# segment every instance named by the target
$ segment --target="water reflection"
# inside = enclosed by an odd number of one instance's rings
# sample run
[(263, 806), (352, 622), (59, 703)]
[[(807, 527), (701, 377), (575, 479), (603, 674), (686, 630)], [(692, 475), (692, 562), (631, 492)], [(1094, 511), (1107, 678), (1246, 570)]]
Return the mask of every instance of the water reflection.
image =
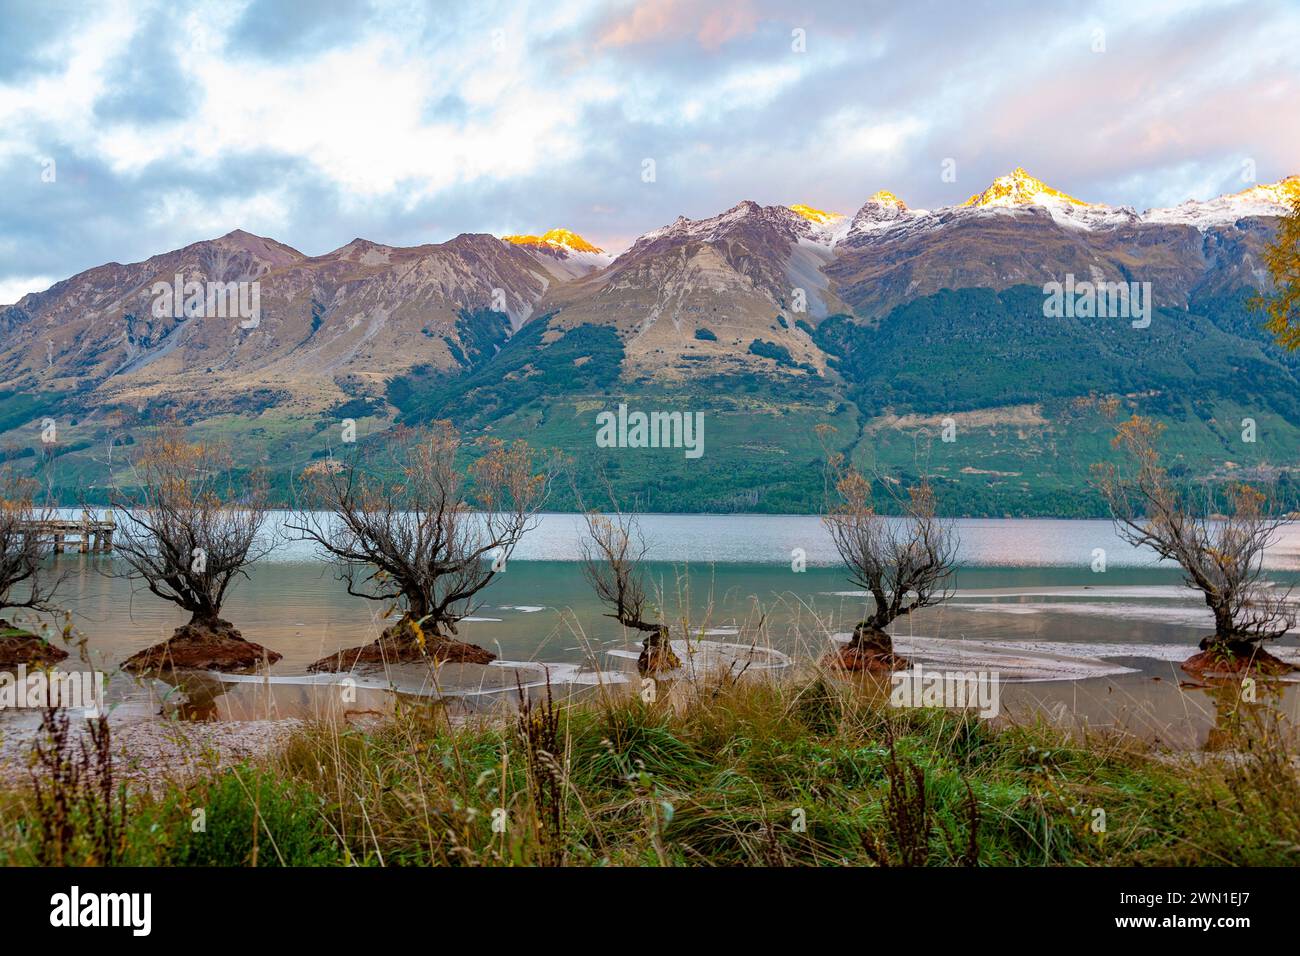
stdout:
[[(907, 655), (927, 663), (978, 655), (1022, 658), (1026, 668), (1007, 698), (1020, 707), (1064, 715), (1079, 726), (1119, 728), (1184, 747), (1213, 742), (1219, 712), (1207, 691), (1183, 686), (1178, 666), (1210, 628), (1209, 612), (1172, 569), (1155, 566), (1116, 540), (1107, 522), (962, 521), (965, 557), (987, 562), (959, 567), (954, 601), (916, 614), (894, 630)], [(501, 660), (474, 672), (420, 666), (357, 678), (354, 701), (340, 699), (333, 674), (307, 680), (306, 665), (338, 650), (376, 639), (384, 628), (383, 608), (349, 596), (328, 567), (289, 546), (234, 588), (223, 613), (248, 637), (285, 655), (267, 674), (238, 678), (192, 677), (142, 688), (118, 674), (109, 691), (137, 711), (205, 720), (241, 720), (348, 712), (386, 714), (399, 701), (451, 700), (466, 713), (547, 678), (575, 693), (628, 680), (628, 659), (638, 642), (602, 613), (575, 564), (578, 516), (548, 515), (485, 594), (485, 602), (462, 627), (462, 637), (496, 652)], [(762, 648), (800, 663), (815, 660), (861, 616), (867, 601), (845, 583), (816, 517), (647, 516), (645, 526), (655, 555), (678, 559), (649, 566), (661, 606), (676, 636)], [(184, 615), (126, 581), (96, 573), (112, 556), (65, 554), (56, 563), (69, 574), (61, 596), (86, 644), (86, 659), (67, 664), (114, 672), (122, 659), (169, 636)], [(1269, 558), (1275, 580), (1296, 581), (1300, 558), (1300, 531), (1293, 529)], [(809, 553), (807, 571), (792, 571), (788, 554), (797, 546)], [(1108, 572), (1091, 573), (1094, 547), (1108, 547)], [(1296, 691), (1280, 689), (1274, 705), (1294, 712)], [(1275, 652), (1296, 659), (1296, 640), (1288, 636)]]

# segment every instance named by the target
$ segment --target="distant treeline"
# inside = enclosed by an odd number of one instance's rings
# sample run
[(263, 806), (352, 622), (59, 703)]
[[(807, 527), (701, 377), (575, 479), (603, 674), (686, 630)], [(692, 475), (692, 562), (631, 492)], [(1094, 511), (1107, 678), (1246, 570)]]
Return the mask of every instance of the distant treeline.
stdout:
[[(624, 475), (611, 476), (611, 483), (621, 505), (646, 513), (769, 514), (820, 514), (823, 508), (823, 485), (819, 471), (800, 481), (764, 485), (733, 492), (728, 485), (709, 482), (686, 486)], [(1025, 489), (1011, 494), (1007, 488), (982, 485), (975, 481), (957, 481), (941, 478), (931, 479), (938, 496), (941, 513), (949, 517), (990, 518), (1023, 518), (1046, 517), (1092, 519), (1109, 517), (1101, 496), (1090, 487), (1075, 489)], [(89, 489), (55, 484), (52, 491), (61, 507), (108, 506), (110, 497), (104, 488)], [(295, 488), (301, 489), (302, 482), (288, 473), (276, 473), (269, 476), (274, 507), (289, 509), (302, 502), (295, 500)], [(1286, 512), (1300, 512), (1300, 482), (1283, 473), (1273, 487), (1276, 508)], [(578, 500), (566, 478), (555, 482), (545, 510), (559, 512), (578, 512)], [(584, 504), (598, 508), (608, 505), (606, 490), (593, 474), (579, 472), (577, 485)], [(877, 509), (884, 514), (898, 514), (902, 511), (893, 495), (878, 487)], [(1215, 510), (1227, 483), (1221, 482), (1205, 488), (1198, 484), (1197, 493), (1210, 495), (1209, 511)]]

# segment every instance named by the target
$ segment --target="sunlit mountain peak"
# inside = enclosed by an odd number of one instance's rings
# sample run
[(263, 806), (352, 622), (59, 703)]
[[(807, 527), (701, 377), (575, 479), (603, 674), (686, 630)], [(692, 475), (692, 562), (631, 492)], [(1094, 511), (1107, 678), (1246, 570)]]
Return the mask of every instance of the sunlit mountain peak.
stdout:
[(601, 253), (603, 250), (587, 241), (579, 235), (569, 230), (561, 228), (553, 228), (540, 236), (534, 235), (508, 235), (502, 237), (503, 241), (519, 245), (544, 246), (558, 247), (577, 252)]
[(1045, 205), (1061, 203), (1082, 207), (1088, 207), (1094, 205), (1075, 198), (1048, 186), (1042, 181), (1034, 177), (1021, 167), (1017, 167), (1010, 174), (997, 177), (987, 189), (970, 197), (963, 205), (973, 207), (1000, 207), (1024, 205)]
[(823, 211), (804, 204), (795, 204), (788, 207), (792, 212), (809, 221), (819, 224), (823, 224), (844, 218), (841, 214)]
[(872, 202), (886, 205), (895, 206), (903, 209), (907, 208), (906, 204), (898, 197), (890, 191), (881, 189), (868, 198), (868, 202)]

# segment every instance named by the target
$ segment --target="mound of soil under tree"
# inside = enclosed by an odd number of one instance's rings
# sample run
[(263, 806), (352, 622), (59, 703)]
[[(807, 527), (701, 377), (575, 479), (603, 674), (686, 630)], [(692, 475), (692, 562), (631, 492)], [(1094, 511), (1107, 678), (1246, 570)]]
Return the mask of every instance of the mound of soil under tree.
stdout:
[(176, 629), (172, 637), (137, 653), (123, 663), (123, 669), (136, 673), (186, 669), (218, 671), (224, 673), (242, 673), (254, 671), (265, 664), (273, 664), (282, 658), (281, 654), (243, 638), (239, 631), (228, 621), (217, 619), (210, 621), (192, 622)]

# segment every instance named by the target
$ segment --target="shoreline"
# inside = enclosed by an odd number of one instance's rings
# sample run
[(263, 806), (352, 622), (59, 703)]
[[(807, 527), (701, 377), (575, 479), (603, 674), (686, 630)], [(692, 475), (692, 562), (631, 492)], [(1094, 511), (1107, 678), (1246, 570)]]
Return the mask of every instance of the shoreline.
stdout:
[[(1221, 862), (1286, 865), (1295, 834), (1300, 785), (1289, 736), (1249, 725), (1226, 733), (1213, 752), (1182, 751), (1111, 732), (1071, 735), (1044, 721), (982, 720), (969, 712), (889, 706), (868, 688), (809, 675), (791, 682), (716, 678), (688, 685), (648, 702), (636, 694), (576, 702), (534, 697), (527, 708), (449, 721), (411, 710), (346, 724), (289, 720), (246, 724), (237, 743), (212, 725), (114, 730), (115, 780), (127, 786), (109, 812), (121, 821), (120, 842), (110, 849), (89, 825), (52, 845), (38, 835), (53, 822), (48, 791), (45, 804), (19, 778), (0, 781), (0, 863), (39, 863), (143, 865), (430, 866), (455, 865), (637, 866), (760, 865), (1118, 866), (1187, 864), (1208, 853)], [(917, 837), (889, 809), (902, 800), (929, 822)], [(104, 807), (94, 786), (72, 793), (73, 806)], [(1269, 802), (1252, 797), (1267, 783)], [(1253, 800), (1239, 814), (1235, 799)]]

